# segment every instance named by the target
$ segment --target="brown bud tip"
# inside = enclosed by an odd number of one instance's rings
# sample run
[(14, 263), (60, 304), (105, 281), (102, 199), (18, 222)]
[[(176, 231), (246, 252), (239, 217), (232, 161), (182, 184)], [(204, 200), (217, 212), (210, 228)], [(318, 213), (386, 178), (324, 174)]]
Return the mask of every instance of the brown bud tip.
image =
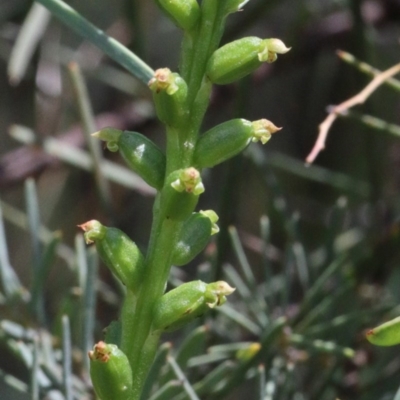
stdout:
[(94, 345), (93, 351), (89, 351), (89, 358), (94, 361), (94, 360), (99, 361), (105, 363), (109, 361), (111, 351), (109, 350), (107, 344), (103, 341), (101, 341)]
[(105, 230), (106, 229), (99, 221), (95, 220), (91, 220), (89, 221), (77, 226), (80, 228), (85, 232), (85, 235), (84, 235), (86, 243), (89, 244), (93, 243), (95, 240), (104, 238)]

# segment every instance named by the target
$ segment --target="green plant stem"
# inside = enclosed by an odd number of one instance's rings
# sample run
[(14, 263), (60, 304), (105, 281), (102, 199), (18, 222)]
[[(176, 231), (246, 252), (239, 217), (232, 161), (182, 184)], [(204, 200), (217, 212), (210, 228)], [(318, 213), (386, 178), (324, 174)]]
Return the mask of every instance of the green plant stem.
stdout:
[(200, 88), (202, 82), (207, 61), (211, 51), (210, 46), (216, 19), (218, 12), (218, 3), (214, 0), (204, 0), (202, 3), (202, 16), (198, 33), (195, 41), (193, 58), (190, 79), (188, 83), (188, 99), (189, 107), (191, 107), (191, 112), (194, 100)]
[(190, 81), (190, 75), (192, 66), (193, 56), (193, 52), (194, 44), (198, 34), (198, 30), (196, 26), (196, 29), (191, 32), (185, 32), (183, 37), (181, 49), (181, 59), (179, 65), (180, 74), (185, 81), (188, 82)]
[[(212, 52), (216, 50), (222, 36), (224, 25), (224, 21), (226, 16), (223, 12), (223, 5), (213, 0), (204, 0), (202, 3), (202, 17), (198, 31), (192, 34), (190, 39), (185, 34), (182, 50), (181, 64), (183, 76), (187, 76), (188, 80), (188, 92), (189, 116), (187, 129), (183, 132), (184, 138), (186, 135), (185, 145), (183, 148), (183, 164), (189, 165), (202, 122), (209, 103), (212, 85), (205, 75), (207, 62)], [(185, 51), (189, 52), (186, 56)], [(190, 71), (186, 70), (190, 67)]]
[(101, 30), (93, 25), (67, 4), (60, 0), (35, 0), (44, 6), (54, 14), (59, 19), (73, 30), (94, 44), (115, 61), (122, 66), (147, 85), (148, 81), (153, 77), (154, 71), (142, 60), (116, 40), (108, 36)]
[[(124, 329), (122, 349), (127, 355), (131, 365), (133, 376), (133, 400), (139, 399), (144, 382), (155, 355), (160, 333), (151, 332), (152, 318), (152, 313), (155, 302), (163, 295), (170, 270), (171, 262), (171, 249), (173, 249), (180, 229), (181, 222), (167, 219), (160, 220), (163, 218), (155, 207), (152, 231), (146, 264), (145, 273), (141, 287), (137, 297), (137, 303), (132, 315), (129, 311), (129, 303), (125, 307), (125, 312), (123, 316), (123, 324), (127, 327)], [(130, 297), (126, 301), (133, 301)], [(126, 319), (131, 319), (131, 321), (124, 321)], [(158, 198), (155, 203), (158, 204)]]
[(171, 127), (167, 127), (167, 155), (166, 159), (167, 163), (166, 168), (166, 177), (175, 170), (189, 166), (182, 163), (182, 158), (180, 136), (182, 138), (183, 132), (177, 130)]

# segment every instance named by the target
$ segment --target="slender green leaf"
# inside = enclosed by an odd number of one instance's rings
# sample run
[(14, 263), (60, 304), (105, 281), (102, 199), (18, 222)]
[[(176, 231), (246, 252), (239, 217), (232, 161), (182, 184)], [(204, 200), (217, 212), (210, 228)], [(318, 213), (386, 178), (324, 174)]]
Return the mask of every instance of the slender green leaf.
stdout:
[(47, 8), (59, 19), (73, 30), (94, 44), (115, 61), (129, 71), (144, 83), (147, 84), (154, 74), (154, 71), (142, 60), (116, 40), (108, 36), (101, 30), (92, 24), (67, 4), (60, 0), (35, 0)]

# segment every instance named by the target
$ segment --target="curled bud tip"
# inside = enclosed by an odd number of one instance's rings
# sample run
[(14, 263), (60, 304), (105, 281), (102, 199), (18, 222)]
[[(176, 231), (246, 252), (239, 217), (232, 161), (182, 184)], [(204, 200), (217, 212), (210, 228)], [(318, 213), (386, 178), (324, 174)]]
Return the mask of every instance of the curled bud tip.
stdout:
[(226, 296), (232, 294), (236, 289), (231, 287), (229, 284), (224, 281), (217, 281), (207, 285), (207, 289), (206, 291), (209, 296), (209, 300), (206, 304), (211, 308), (222, 305), (227, 301)]
[(270, 139), (272, 134), (282, 129), (283, 128), (275, 126), (272, 122), (266, 119), (263, 119), (252, 122), (253, 129), (252, 140), (254, 142), (261, 141), (263, 145), (264, 144), (267, 143)]
[(227, 296), (233, 293), (236, 289), (236, 288), (231, 287), (227, 282), (223, 281), (217, 281), (215, 283), (218, 293), (223, 295), (226, 296)]
[(291, 50), (291, 48), (286, 46), (282, 40), (274, 38), (270, 39), (266, 39), (266, 41), (269, 51), (275, 53), (280, 54), (284, 54)]
[(104, 227), (99, 221), (95, 220), (91, 220), (87, 222), (77, 226), (80, 228), (85, 232), (84, 237), (87, 244), (92, 244), (95, 240), (103, 238), (105, 233), (105, 229)]
[(181, 172), (178, 179), (171, 183), (171, 185), (176, 191), (181, 192), (185, 191), (189, 193), (194, 193), (192, 194), (199, 195), (205, 191), (204, 186), (202, 182), (200, 173), (196, 168), (191, 167), (186, 169)]
[(266, 61), (267, 63), (271, 63), (277, 60), (277, 54), (284, 54), (288, 52), (291, 48), (287, 47), (280, 39), (273, 38), (271, 39), (267, 39), (263, 40), (263, 44), (259, 53), (258, 57), (260, 61)]
[(161, 91), (166, 91), (167, 94), (171, 95), (177, 91), (178, 87), (175, 82), (175, 76), (169, 68), (162, 68), (156, 70), (153, 78), (149, 81), (148, 85), (151, 90), (157, 93)]
[(102, 341), (101, 341), (94, 345), (93, 350), (88, 352), (89, 358), (93, 361), (95, 360), (103, 363), (107, 363), (109, 360), (111, 351), (106, 343)]
[(112, 152), (117, 152), (119, 150), (119, 146), (118, 146), (117, 142), (108, 142), (107, 145), (107, 149)]

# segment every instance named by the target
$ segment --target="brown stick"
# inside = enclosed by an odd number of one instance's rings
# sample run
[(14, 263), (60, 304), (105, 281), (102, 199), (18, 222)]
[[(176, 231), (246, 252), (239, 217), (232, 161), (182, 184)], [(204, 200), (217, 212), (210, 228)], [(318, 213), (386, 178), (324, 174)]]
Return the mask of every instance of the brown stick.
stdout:
[(319, 126), (319, 133), (313, 148), (306, 159), (306, 164), (311, 164), (322, 150), (325, 148), (326, 139), (328, 135), (331, 126), (338, 116), (356, 105), (364, 103), (374, 91), (388, 79), (400, 72), (400, 63), (399, 63), (375, 76), (374, 78), (361, 92), (336, 106), (333, 107), (324, 121)]

